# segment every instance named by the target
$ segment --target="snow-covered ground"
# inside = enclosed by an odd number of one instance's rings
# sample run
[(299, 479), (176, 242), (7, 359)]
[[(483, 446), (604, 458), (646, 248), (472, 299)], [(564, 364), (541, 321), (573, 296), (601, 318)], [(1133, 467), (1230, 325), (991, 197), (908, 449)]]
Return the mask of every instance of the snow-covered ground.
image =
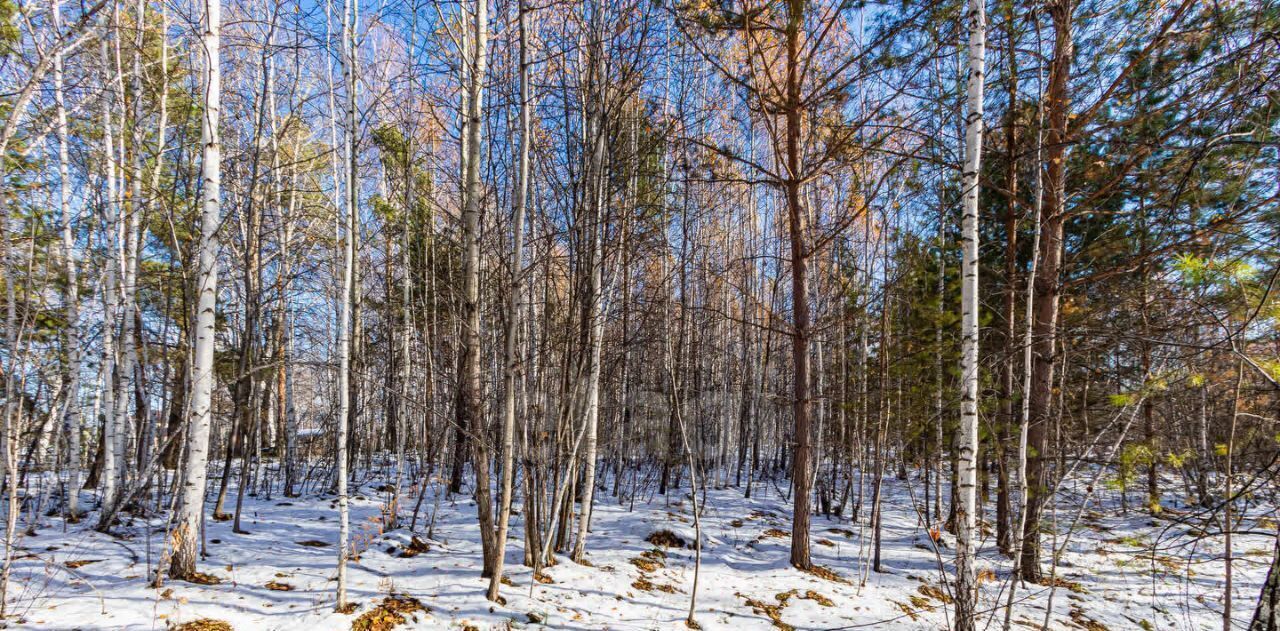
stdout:
[[(404, 629), (532, 628), (583, 629), (682, 629), (693, 583), (694, 552), (686, 548), (655, 548), (645, 537), (664, 527), (689, 541), (694, 535), (689, 497), (638, 497), (633, 508), (601, 492), (589, 541), (588, 566), (562, 558), (545, 572), (551, 582), (537, 582), (522, 564), (523, 532), (519, 517), (514, 517), (507, 555), (506, 606), (485, 601), (474, 503), (465, 498), (441, 499), (432, 537), (424, 535), (435, 501), (425, 500), (416, 535), (430, 545), (426, 552), (404, 554), (412, 539), (406, 527), (382, 534), (378, 526), (385, 496), (370, 482), (353, 493), (352, 531), (360, 552), (349, 571), (350, 598), (359, 606), (352, 615), (333, 612), (337, 515), (332, 497), (246, 498), (243, 526), (250, 534), (233, 534), (229, 522), (208, 521), (208, 556), (200, 568), (222, 580), (214, 586), (171, 581), (157, 589), (148, 586), (148, 569), (163, 553), (164, 521), (124, 523), (115, 537), (91, 531), (91, 520), (64, 527), (61, 519), (19, 541), (10, 608), (20, 629), (162, 629), (197, 619), (220, 619), (235, 629), (345, 629), (393, 592), (418, 599), (430, 612), (405, 613)], [(870, 571), (871, 531), (863, 525), (815, 515), (812, 525), (814, 562), (835, 574), (823, 577), (789, 567), (790, 506), (777, 487), (759, 483), (750, 501), (734, 488), (709, 491), (703, 521), (704, 549), (696, 618), (702, 629), (939, 629), (947, 627), (945, 571), (950, 572), (951, 537), (936, 551), (926, 525), (919, 524), (906, 483), (887, 477), (881, 573)], [(1059, 587), (1054, 591), (1050, 629), (1221, 629), (1223, 567), (1221, 538), (1134, 510), (1120, 517), (1109, 494), (1105, 511), (1086, 510), (1058, 562)], [(1259, 512), (1245, 519), (1240, 528), (1260, 534), (1235, 536), (1235, 615), (1241, 627), (1248, 618), (1272, 553), (1274, 525)], [(984, 611), (1003, 601), (1011, 564), (994, 552), (994, 535), (987, 536), (981, 561)], [(1051, 591), (1047, 586), (1020, 586), (1013, 628), (1040, 628)], [(1055, 514), (1059, 546), (1078, 511), (1063, 505)], [(1084, 484), (1063, 488), (1064, 505), (1078, 501)], [(1175, 520), (1186, 508), (1171, 500), (1167, 513)], [(1002, 618), (998, 613), (987, 628), (999, 630)]]

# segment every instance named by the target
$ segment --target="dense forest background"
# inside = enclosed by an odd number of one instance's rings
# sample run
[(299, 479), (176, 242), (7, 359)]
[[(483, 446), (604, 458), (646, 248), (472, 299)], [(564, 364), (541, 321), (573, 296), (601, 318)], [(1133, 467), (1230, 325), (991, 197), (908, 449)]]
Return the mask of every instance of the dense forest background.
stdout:
[[(49, 529), (94, 529), (120, 538), (142, 527), (162, 531), (144, 580), (207, 580), (207, 527), (224, 521), (244, 533), (246, 497), (334, 498), (337, 609), (348, 609), (349, 498), (377, 485), (380, 532), (422, 532), (438, 498), (473, 498), (487, 597), (500, 602), (506, 549), (520, 547), (534, 577), (566, 557), (582, 563), (616, 543), (592, 532), (595, 507), (690, 499), (697, 577), (710, 488), (721, 512), (764, 492), (787, 501), (787, 563), (803, 572), (832, 572), (812, 559), (813, 519), (856, 524), (869, 568), (881, 572), (886, 484), (910, 494), (910, 513), (950, 577), (947, 624), (966, 630), (1008, 617), (1020, 586), (1055, 585), (1057, 533), (1072, 512), (1136, 515), (1212, 543), (1225, 597), (1211, 607), (1225, 628), (1277, 629), (1280, 570), (1268, 571), (1251, 611), (1232, 611), (1234, 536), (1274, 536), (1280, 402), (1280, 7), (1270, 0), (826, 1), (220, 0), (0, 0), (0, 197), (5, 548), (0, 609), (24, 602), (9, 585), (25, 539)], [(984, 596), (989, 571), (1008, 586)]]

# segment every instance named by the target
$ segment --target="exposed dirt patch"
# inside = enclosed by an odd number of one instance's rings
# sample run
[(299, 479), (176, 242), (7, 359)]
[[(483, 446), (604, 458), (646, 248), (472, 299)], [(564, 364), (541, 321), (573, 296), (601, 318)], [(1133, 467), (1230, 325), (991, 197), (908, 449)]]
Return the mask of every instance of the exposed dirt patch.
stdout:
[(893, 600), (890, 600), (894, 605), (913, 621), (918, 620), (918, 616), (915, 610), (911, 606), (901, 602)]
[(66, 567), (73, 569), (77, 569), (84, 566), (91, 564), (96, 563), (101, 561), (101, 559), (87, 559), (81, 560), (69, 561), (65, 563)]
[(190, 583), (202, 585), (217, 585), (222, 583), (222, 579), (216, 576), (210, 574), (199, 572), (194, 572), (190, 575), (179, 579)]
[(768, 603), (760, 600), (748, 597), (740, 593), (734, 595), (744, 599), (746, 605), (751, 608), (754, 613), (767, 617), (772, 623), (774, 627), (786, 631), (794, 631), (794, 627), (782, 621), (781, 617), (782, 613), (786, 606), (785, 602), (777, 604)]
[(802, 599), (811, 600), (824, 607), (833, 607), (834, 603), (831, 599), (813, 590), (807, 590), (803, 596), (801, 596)]
[(304, 540), (295, 542), (299, 545), (307, 547), (327, 547), (331, 545), (327, 542), (318, 540)]
[(654, 561), (639, 557), (631, 558), (630, 562), (642, 571), (645, 572), (653, 572), (663, 567), (659, 562)]
[(937, 587), (927, 583), (922, 585), (917, 589), (921, 594), (945, 604), (951, 604), (954, 600), (949, 594)]
[(686, 546), (685, 540), (671, 531), (666, 529), (660, 529), (652, 533), (646, 537), (646, 541), (656, 546), (683, 548)]
[(786, 607), (789, 603), (789, 599), (793, 597), (804, 600), (811, 600), (824, 607), (831, 607), (835, 605), (830, 599), (814, 590), (807, 590), (804, 594), (800, 594), (798, 590), (794, 589), (786, 592), (776, 594), (775, 597), (781, 606)]
[(1071, 581), (1061, 577), (1056, 577), (1052, 578), (1045, 576), (1038, 584), (1045, 586), (1055, 586), (1061, 588), (1065, 588), (1074, 593), (1083, 595), (1088, 593), (1088, 590), (1083, 587), (1079, 582)]
[(1109, 631), (1108, 627), (1087, 616), (1082, 609), (1077, 606), (1072, 606), (1069, 615), (1072, 621), (1088, 631)]
[(354, 620), (351, 627), (352, 631), (388, 631), (410, 620), (417, 621), (416, 613), (421, 612), (425, 613), (430, 611), (418, 600), (410, 596), (397, 594), (393, 594), (386, 597), (373, 609), (363, 614)]
[(655, 583), (649, 580), (648, 577), (642, 576), (635, 581), (630, 585), (635, 589), (648, 592), (657, 591), (673, 594), (678, 592), (674, 586), (667, 584)]
[(823, 566), (815, 565), (806, 572), (825, 580), (847, 585), (853, 584), (833, 571)]
[(295, 590), (293, 586), (289, 584), (273, 580), (266, 583), (264, 587), (269, 590), (276, 591), (282, 591), (286, 592)]
[(227, 622), (220, 620), (205, 618), (207, 619), (200, 619), (174, 626), (171, 631), (233, 631), (233, 627)]
[(403, 549), (398, 556), (401, 558), (412, 558), (426, 552), (430, 552), (430, 545), (425, 541), (414, 535), (411, 539), (410, 544)]

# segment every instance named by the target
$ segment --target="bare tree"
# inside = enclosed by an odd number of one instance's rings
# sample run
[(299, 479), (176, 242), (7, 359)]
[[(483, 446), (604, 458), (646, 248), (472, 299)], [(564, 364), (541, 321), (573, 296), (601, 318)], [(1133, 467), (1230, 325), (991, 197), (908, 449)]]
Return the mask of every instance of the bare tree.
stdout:
[(170, 535), (173, 552), (170, 567), (170, 577), (184, 580), (195, 577), (201, 529), (207, 474), (214, 380), (214, 360), (218, 270), (218, 230), (220, 222), (221, 168), (219, 125), (221, 109), (220, 38), (221, 19), (220, 0), (206, 0), (202, 51), (205, 62), (202, 124), (202, 171), (203, 187), (199, 257), (197, 280), (198, 297), (191, 392), (191, 419), (188, 430), (183, 488), (176, 519)]

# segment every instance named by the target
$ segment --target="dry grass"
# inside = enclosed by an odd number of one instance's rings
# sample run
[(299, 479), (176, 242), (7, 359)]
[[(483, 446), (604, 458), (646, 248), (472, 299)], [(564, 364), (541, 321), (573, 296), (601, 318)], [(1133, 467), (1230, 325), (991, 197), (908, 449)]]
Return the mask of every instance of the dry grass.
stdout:
[(648, 592), (657, 591), (672, 594), (677, 593), (677, 589), (673, 586), (668, 584), (655, 583), (651, 581), (646, 577), (642, 576), (630, 585), (635, 589)]
[(425, 613), (429, 611), (418, 599), (405, 595), (393, 594), (386, 597), (373, 609), (363, 614), (354, 620), (351, 627), (352, 631), (389, 631), (395, 627), (405, 623), (410, 619), (416, 622), (416, 613), (421, 612)]
[(926, 583), (921, 585), (918, 590), (921, 594), (945, 604), (951, 604), (954, 600), (949, 594), (937, 587)]
[(815, 565), (810, 569), (805, 571), (822, 579), (834, 582), (847, 585), (853, 584), (833, 571), (823, 566)]
[(1050, 578), (1046, 576), (1038, 583), (1043, 586), (1055, 586), (1061, 588), (1065, 588), (1074, 593), (1083, 595), (1089, 592), (1078, 582), (1067, 580), (1061, 577)]
[(646, 537), (645, 541), (657, 546), (682, 548), (686, 546), (685, 540), (671, 531), (666, 529), (660, 529), (652, 533)]
[(1088, 617), (1083, 610), (1076, 606), (1072, 606), (1069, 615), (1072, 621), (1087, 631), (1110, 631), (1107, 627), (1101, 623)]
[(408, 546), (404, 548), (398, 556), (401, 558), (412, 558), (417, 556), (422, 553), (430, 552), (430, 545), (425, 541), (416, 536), (413, 536)]
[(218, 577), (210, 574), (199, 572), (194, 572), (190, 575), (179, 579), (190, 583), (202, 585), (218, 585), (223, 581)]
[(913, 621), (918, 620), (918, 616), (915, 610), (909, 605), (893, 600), (889, 600), (908, 617)]
[(807, 590), (802, 596), (797, 589), (793, 589), (786, 592), (779, 593), (774, 596), (784, 608), (789, 604), (789, 599), (793, 597), (804, 600), (811, 600), (824, 607), (831, 607), (835, 604), (827, 597), (814, 590)]
[(639, 557), (630, 559), (631, 563), (642, 571), (647, 572), (653, 572), (663, 567), (660, 563)]
[(225, 621), (205, 618), (192, 621), (174, 626), (171, 631), (233, 631), (233, 627)]
[(751, 608), (754, 613), (767, 617), (772, 623), (774, 627), (783, 631), (794, 631), (794, 627), (782, 621), (781, 616), (786, 605), (783, 603), (776, 605), (748, 597), (738, 592), (737, 596), (744, 599), (746, 605)]
[(87, 559), (83, 560), (69, 561), (65, 563), (65, 566), (71, 569), (77, 569), (86, 565), (99, 562), (102, 560), (100, 559)]
[(266, 589), (274, 591), (293, 591), (294, 587), (290, 584), (272, 580), (268, 582), (264, 585)]

